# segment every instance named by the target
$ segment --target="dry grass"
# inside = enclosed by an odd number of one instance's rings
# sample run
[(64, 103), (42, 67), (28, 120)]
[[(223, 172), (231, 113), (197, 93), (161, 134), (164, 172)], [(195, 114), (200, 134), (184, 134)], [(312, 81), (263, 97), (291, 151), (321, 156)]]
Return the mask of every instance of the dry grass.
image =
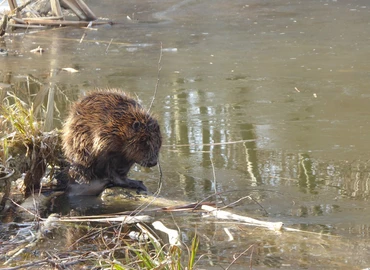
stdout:
[(24, 181), (25, 194), (27, 196), (33, 192), (40, 189), (40, 183), (41, 179), (45, 174), (47, 166), (54, 167), (58, 162), (58, 156), (60, 152), (59, 137), (56, 130), (47, 133), (43, 131), (43, 122), (37, 120), (34, 115), (33, 106), (29, 105), (16, 96), (12, 93), (8, 93), (8, 96), (4, 100), (0, 110), (2, 117), (1, 126), (3, 127), (0, 149), (1, 166), (17, 168), (19, 173), (26, 173)]

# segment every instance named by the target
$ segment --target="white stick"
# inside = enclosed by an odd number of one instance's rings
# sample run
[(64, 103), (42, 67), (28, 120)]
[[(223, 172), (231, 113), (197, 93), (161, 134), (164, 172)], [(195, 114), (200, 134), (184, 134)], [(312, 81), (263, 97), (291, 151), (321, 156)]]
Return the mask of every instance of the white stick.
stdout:
[(230, 220), (230, 219), (239, 221), (254, 225), (259, 226), (265, 227), (272, 230), (279, 231), (282, 229), (283, 223), (281, 222), (270, 222), (262, 221), (247, 217), (234, 214), (231, 213), (226, 211), (220, 210), (211, 206), (206, 205), (202, 205), (202, 209), (209, 212), (209, 214), (217, 218), (222, 219), (226, 219)]

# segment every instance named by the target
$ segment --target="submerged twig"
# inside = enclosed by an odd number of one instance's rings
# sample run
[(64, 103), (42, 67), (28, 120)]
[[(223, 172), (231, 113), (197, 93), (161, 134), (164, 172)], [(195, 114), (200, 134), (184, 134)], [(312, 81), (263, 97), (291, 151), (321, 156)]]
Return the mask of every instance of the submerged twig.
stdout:
[(85, 30), (81, 38), (79, 43), (83, 43), (82, 42), (86, 36), (87, 35), (87, 31), (90, 27), (91, 29), (92, 23), (92, 21), (90, 21)]
[(107, 54), (110, 46), (113, 40), (113, 38), (112, 38), (109, 43), (106, 49), (105, 54)]
[(251, 200), (257, 204), (265, 213), (267, 215), (268, 213), (264, 207), (256, 200), (250, 196), (248, 195), (249, 196), (245, 196), (225, 206), (220, 208), (221, 209), (228, 208), (234, 205), (247, 198)]
[(216, 143), (202, 144), (195, 144), (197, 143), (191, 144), (178, 144), (166, 145), (162, 145), (162, 147), (175, 147), (173, 148), (182, 147), (186, 147), (203, 146), (218, 146), (230, 144), (235, 144), (239, 143), (252, 142), (256, 140), (254, 139), (250, 139), (248, 140), (241, 140), (237, 141), (223, 142)]
[(230, 268), (238, 259), (252, 248), (252, 252), (253, 252), (253, 248), (254, 246), (252, 245), (250, 246), (238, 255), (239, 256), (234, 257), (233, 261), (224, 269), (226, 270), (230, 269)]
[[(217, 198), (218, 194), (217, 189), (216, 174), (214, 165), (212, 157), (210, 157), (211, 164), (212, 168), (213, 178), (212, 183), (214, 191), (215, 198)], [(221, 195), (220, 198), (222, 199)]]

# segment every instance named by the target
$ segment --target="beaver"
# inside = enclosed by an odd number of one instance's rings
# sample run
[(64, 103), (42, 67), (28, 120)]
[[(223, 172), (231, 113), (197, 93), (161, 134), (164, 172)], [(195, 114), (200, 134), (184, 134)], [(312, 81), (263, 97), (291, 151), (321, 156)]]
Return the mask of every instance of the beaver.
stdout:
[(94, 91), (73, 104), (63, 128), (62, 143), (64, 153), (70, 164), (70, 174), (74, 180), (71, 184), (70, 194), (85, 195), (99, 195), (105, 188), (116, 186), (135, 189), (139, 192), (147, 190), (142, 181), (132, 180), (127, 177), (130, 168), (136, 163), (145, 167), (153, 167), (158, 163), (159, 152), (162, 142), (162, 138), (158, 121), (136, 101), (128, 95), (116, 89), (109, 89), (104, 91)]

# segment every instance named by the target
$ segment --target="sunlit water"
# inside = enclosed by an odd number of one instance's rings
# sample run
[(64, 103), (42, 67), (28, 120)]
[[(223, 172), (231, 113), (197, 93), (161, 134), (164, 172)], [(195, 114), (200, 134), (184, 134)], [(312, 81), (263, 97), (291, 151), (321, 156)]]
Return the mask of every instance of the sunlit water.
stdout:
[[(116, 1), (88, 1), (89, 5), (98, 16), (111, 19), (119, 24), (96, 27), (97, 31), (71, 28), (57, 29), (4, 38), (9, 56), (0, 58), (0, 82), (13, 85), (10, 89), (2, 89), (1, 95), (10, 90), (19, 91), (18, 95), (27, 97), (28, 93), (18, 89), (28, 89), (33, 96), (40, 89), (39, 82), (45, 85), (54, 82), (58, 85), (55, 124), (60, 126), (69, 102), (90, 89), (112, 87), (121, 88), (137, 96), (145, 107), (149, 107), (159, 78), (159, 83), (152, 110), (160, 119), (164, 140), (161, 156), (163, 176), (162, 198), (197, 202), (217, 192), (219, 196), (210, 198), (227, 204), (250, 195), (235, 208), (242, 214), (282, 222), (291, 227), (340, 236), (338, 238), (318, 237), (310, 241), (310, 235), (284, 233), (280, 235), (259, 230), (253, 233), (244, 227), (228, 226), (233, 230), (236, 241), (226, 242), (228, 238), (223, 232), (224, 226), (183, 218), (179, 227), (197, 226), (205, 232), (215, 232), (210, 241), (211, 262), (227, 265), (232, 262), (232, 254), (242, 252), (251, 244), (255, 244), (254, 267), (312, 268), (364, 268), (370, 265), (368, 250), (370, 217), (368, 204), (369, 192), (369, 106), (370, 65), (368, 60), (369, 46), (370, 5), (365, 1), (288, 1), (284, 0), (248, 1), (189, 1), (127, 1), (123, 4)], [(147, 170), (136, 168), (132, 177), (144, 180), (147, 186), (154, 191), (157, 187), (158, 173), (155, 169)], [(249, 264), (249, 254), (238, 261), (241, 270)], [(28, 51), (38, 46), (45, 48), (44, 54), (36, 55)], [(78, 74), (60, 70), (66, 67), (78, 69)], [(86, 31), (86, 36), (80, 44), (80, 39)]]

